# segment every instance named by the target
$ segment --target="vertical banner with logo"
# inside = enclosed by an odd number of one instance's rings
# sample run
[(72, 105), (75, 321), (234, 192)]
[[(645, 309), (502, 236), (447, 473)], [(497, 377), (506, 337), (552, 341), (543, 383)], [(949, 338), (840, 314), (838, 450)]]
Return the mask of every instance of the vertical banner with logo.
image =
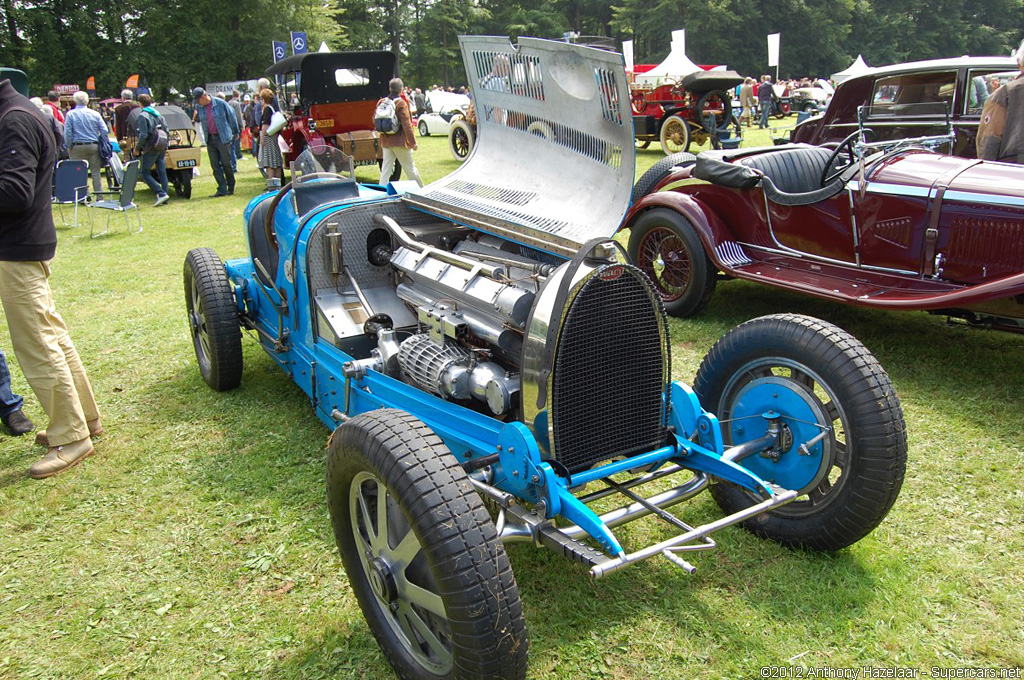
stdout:
[(291, 43), (293, 56), (294, 55), (307, 53), (308, 50), (306, 32), (291, 31)]
[[(276, 63), (284, 59), (287, 55), (287, 44), (282, 41), (272, 41), (273, 62)], [(274, 79), (278, 90), (280, 89), (281, 81), (281, 75), (276, 75)]]
[(95, 76), (90, 76), (87, 80), (86, 86), (86, 90), (90, 97), (96, 97)]
[(285, 42), (281, 41), (272, 41), (273, 60), (275, 64), (287, 56), (287, 46)]
[(780, 33), (767, 34), (768, 66), (775, 66), (775, 80), (778, 81), (778, 73), (780, 46)]
[(634, 76), (634, 42), (630, 40), (622, 42), (622, 51), (625, 63), (625, 67), (628, 77), (631, 83)]
[(139, 74), (132, 75), (126, 80), (125, 87), (133, 90), (139, 87)]

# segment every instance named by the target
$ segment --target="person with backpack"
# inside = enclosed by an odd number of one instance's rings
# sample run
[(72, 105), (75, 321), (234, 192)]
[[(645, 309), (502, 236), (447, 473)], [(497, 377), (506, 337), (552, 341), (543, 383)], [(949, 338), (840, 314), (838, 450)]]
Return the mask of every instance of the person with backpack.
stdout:
[(412, 152), (418, 148), (413, 130), (408, 102), (400, 96), (405, 85), (400, 78), (394, 78), (389, 83), (389, 94), (378, 102), (374, 115), (374, 127), (380, 134), (380, 141), (383, 152), (382, 164), (379, 182), (382, 186), (389, 180), (395, 167), (396, 161), (400, 162), (402, 167), (413, 180), (420, 186), (424, 184), (412, 158)]
[[(143, 180), (156, 196), (154, 206), (159, 206), (168, 202), (169, 198), (165, 156), (168, 143), (168, 129), (162, 116), (152, 105), (152, 98), (147, 94), (138, 94), (138, 101), (142, 109), (136, 121), (137, 129), (137, 142), (133, 153), (140, 158), (140, 173)], [(155, 167), (157, 178), (153, 178), (151, 170)]]

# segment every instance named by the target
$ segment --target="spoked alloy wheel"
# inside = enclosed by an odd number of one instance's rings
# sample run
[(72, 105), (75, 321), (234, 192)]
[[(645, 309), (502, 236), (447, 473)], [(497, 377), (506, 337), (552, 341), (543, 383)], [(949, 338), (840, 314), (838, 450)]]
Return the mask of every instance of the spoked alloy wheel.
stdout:
[(628, 249), (631, 260), (652, 280), (669, 314), (679, 317), (685, 317), (697, 314), (707, 305), (713, 295), (716, 284), (716, 269), (707, 257), (700, 240), (689, 221), (674, 211), (667, 209), (656, 209), (643, 214), (632, 226)]
[(449, 674), (452, 669), (451, 629), (437, 583), (427, 564), (423, 547), (409, 526), (396, 499), (378, 477), (365, 471), (355, 475), (350, 484), (349, 495), (349, 512), (354, 521), (351, 527), (362, 570), (367, 579), (379, 610), (406, 652), (424, 669), (438, 675)]
[(185, 261), (183, 274), (187, 316), (195, 353), (203, 379), (209, 386), (218, 391), (233, 389), (240, 383), (242, 371), (242, 357), (241, 336), (237, 306), (221, 260), (211, 248), (200, 248), (189, 251)]
[[(777, 412), (783, 425), (780, 450), (769, 456), (753, 455), (739, 462), (761, 478), (801, 493), (796, 500), (745, 522), (745, 528), (786, 545), (836, 551), (855, 542), (875, 528), (888, 513), (901, 488), (906, 462), (906, 434), (902, 411), (888, 376), (867, 349), (848, 333), (826, 322), (798, 315), (784, 314), (755, 319), (730, 331), (707, 353), (693, 386), (703, 405), (720, 418), (727, 447), (765, 435), (767, 424), (764, 413)], [(761, 500), (746, 490), (726, 482), (711, 486), (712, 495), (725, 512), (733, 513)]]
[(505, 678), (519, 680), (525, 676), (528, 643), (519, 593), (505, 552), (485, 508), (454, 456), (437, 436), (412, 415), (396, 410), (380, 410), (356, 416), (336, 430), (331, 441), (327, 475), (327, 492), (333, 528), (349, 580), (372, 632), (398, 675), (403, 678)]

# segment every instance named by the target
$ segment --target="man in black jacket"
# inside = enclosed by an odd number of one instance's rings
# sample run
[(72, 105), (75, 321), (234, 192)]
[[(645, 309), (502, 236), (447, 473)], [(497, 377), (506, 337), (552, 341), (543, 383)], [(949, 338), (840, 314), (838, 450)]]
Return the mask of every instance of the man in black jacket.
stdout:
[(51, 261), (55, 254), (57, 239), (50, 206), (51, 185), (55, 158), (55, 142), (49, 126), (35, 106), (15, 90), (9, 79), (0, 82), (0, 298), (7, 318), (12, 344), (23, 373), (49, 419), (47, 430), (38, 433), (36, 440), (47, 447), (46, 455), (29, 468), (29, 477), (44, 478), (63, 472), (94, 452), (91, 436), (102, 433), (99, 412), (87, 375), (61, 316), (57, 313), (48, 281)]

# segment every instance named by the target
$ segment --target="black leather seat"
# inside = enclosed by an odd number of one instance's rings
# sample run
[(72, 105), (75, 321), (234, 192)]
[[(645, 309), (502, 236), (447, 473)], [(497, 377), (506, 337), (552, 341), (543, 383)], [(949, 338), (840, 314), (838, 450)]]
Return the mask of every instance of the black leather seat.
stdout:
[(821, 189), (821, 177), (832, 151), (821, 147), (808, 146), (783, 149), (740, 159), (736, 162), (759, 171), (769, 178), (779, 191), (790, 194), (806, 194)]
[[(276, 277), (279, 260), (279, 252), (267, 239), (265, 227), (265, 221), (271, 200), (265, 200), (258, 205), (250, 215), (247, 226), (250, 251), (252, 258), (259, 261), (264, 267), (271, 277)], [(265, 286), (273, 286), (273, 282), (268, 280), (263, 274), (258, 266), (255, 275)]]

